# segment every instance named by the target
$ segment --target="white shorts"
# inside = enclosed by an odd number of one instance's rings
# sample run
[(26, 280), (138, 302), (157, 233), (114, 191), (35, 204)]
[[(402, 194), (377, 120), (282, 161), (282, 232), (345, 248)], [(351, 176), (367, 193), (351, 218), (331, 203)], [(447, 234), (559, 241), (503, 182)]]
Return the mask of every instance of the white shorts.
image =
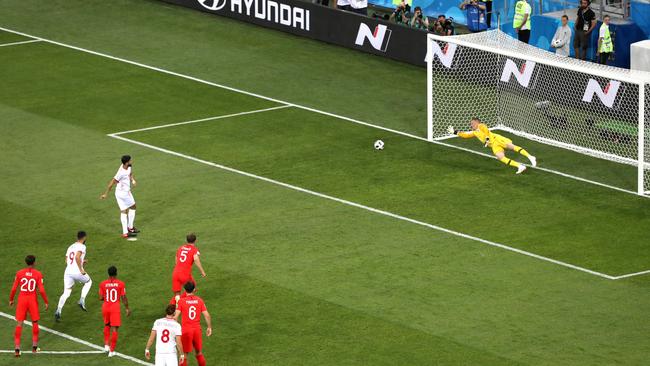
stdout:
[(120, 210), (123, 211), (135, 205), (135, 201), (130, 191), (128, 192), (120, 192), (116, 191), (115, 196)]
[(172, 354), (166, 353), (168, 354), (156, 354), (155, 357), (155, 366), (178, 366), (178, 357), (176, 354)]
[(64, 285), (65, 289), (67, 289), (72, 288), (76, 281), (84, 284), (91, 280), (88, 274), (83, 275), (79, 274), (64, 274)]

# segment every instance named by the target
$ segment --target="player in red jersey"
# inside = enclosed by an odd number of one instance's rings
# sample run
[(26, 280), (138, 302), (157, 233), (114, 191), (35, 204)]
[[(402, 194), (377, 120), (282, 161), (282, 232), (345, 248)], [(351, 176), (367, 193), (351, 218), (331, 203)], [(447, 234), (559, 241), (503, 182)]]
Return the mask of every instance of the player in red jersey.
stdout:
[(38, 322), (40, 318), (38, 302), (36, 291), (37, 288), (45, 304), (45, 310), (49, 308), (49, 304), (43, 284), (43, 277), (40, 271), (33, 269), (36, 259), (33, 255), (29, 255), (24, 259), (27, 267), (17, 272), (13, 286), (10, 293), (9, 305), (13, 306), (16, 292), (19, 287), (20, 291), (18, 297), (15, 319), (17, 322), (14, 335), (15, 343), (15, 356), (20, 358), (20, 343), (23, 323), (26, 318), (26, 314), (29, 313), (32, 323), (32, 352), (36, 353), (38, 350), (38, 344), (39, 326)]
[[(104, 322), (104, 337), (105, 351), (108, 352), (108, 357), (115, 357), (115, 348), (118, 337), (118, 329), (121, 325), (121, 314), (120, 301), (124, 304), (126, 310), (127, 318), (131, 313), (126, 295), (125, 283), (117, 279), (117, 269), (114, 265), (108, 268), (109, 278), (101, 283), (99, 287), (99, 299), (104, 302), (102, 306), (102, 311)], [(110, 339), (110, 347), (109, 344), (109, 337)]]
[(185, 357), (181, 366), (187, 366), (187, 358), (189, 353), (195, 350), (197, 362), (199, 366), (206, 366), (206, 361), (202, 351), (202, 331), (200, 321), (200, 314), (204, 314), (203, 315), (207, 324), (206, 332), (206, 336), (211, 336), (212, 330), (211, 318), (203, 300), (199, 297), (194, 295), (195, 286), (193, 282), (187, 282), (184, 286), (187, 296), (179, 299), (175, 315), (176, 321), (182, 314), (182, 331), (181, 338), (183, 346), (183, 350)]
[(196, 239), (196, 234), (191, 233), (186, 236), (187, 243), (178, 248), (176, 255), (176, 262), (172, 277), (172, 290), (177, 297), (180, 295), (182, 286), (188, 282), (192, 282), (196, 287), (196, 283), (192, 276), (192, 264), (195, 263), (201, 273), (201, 277), (207, 277), (199, 259), (200, 253), (198, 249), (195, 245)]

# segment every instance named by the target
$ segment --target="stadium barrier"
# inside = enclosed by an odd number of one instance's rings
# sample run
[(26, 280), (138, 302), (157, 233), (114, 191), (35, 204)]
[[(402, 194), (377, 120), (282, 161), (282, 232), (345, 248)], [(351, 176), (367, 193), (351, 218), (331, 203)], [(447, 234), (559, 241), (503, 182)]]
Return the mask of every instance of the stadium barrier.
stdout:
[(299, 0), (159, 0), (165, 2), (206, 12), (313, 39), (382, 56), (420, 66), (424, 66), (427, 40), (426, 32), (377, 19), (370, 18), (357, 14), (326, 7)]

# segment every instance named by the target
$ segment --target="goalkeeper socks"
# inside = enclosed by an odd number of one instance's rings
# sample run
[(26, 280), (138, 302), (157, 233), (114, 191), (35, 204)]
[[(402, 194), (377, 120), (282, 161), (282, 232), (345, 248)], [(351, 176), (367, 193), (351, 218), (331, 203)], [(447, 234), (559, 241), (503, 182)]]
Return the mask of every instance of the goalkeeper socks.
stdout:
[(125, 213), (121, 213), (120, 218), (121, 221), (123, 234), (127, 234), (128, 232), (128, 215)]
[(199, 366), (206, 366), (206, 361), (204, 356), (202, 355), (204, 354), (198, 354), (200, 355), (196, 355), (196, 359)]
[(504, 156), (504, 157), (498, 160), (505, 164), (513, 167), (518, 168), (520, 164), (517, 162)]
[(32, 346), (35, 347), (38, 345), (39, 331), (40, 331), (39, 326), (37, 321), (34, 321), (32, 324)]
[(21, 339), (22, 329), (22, 325), (20, 326), (16, 326), (14, 336), (15, 343), (15, 347), (16, 349), (20, 349)]
[(530, 155), (526, 150), (521, 147), (514, 145), (514, 151), (526, 157), (529, 157)]

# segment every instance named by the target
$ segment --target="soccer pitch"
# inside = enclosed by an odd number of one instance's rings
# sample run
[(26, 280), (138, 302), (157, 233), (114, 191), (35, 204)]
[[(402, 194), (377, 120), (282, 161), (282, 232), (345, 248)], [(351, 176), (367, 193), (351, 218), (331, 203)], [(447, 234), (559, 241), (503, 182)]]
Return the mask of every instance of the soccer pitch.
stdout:
[[(650, 270), (650, 200), (533, 168), (520, 177), (497, 162), (469, 152), (422, 141), (426, 127), (426, 70), (153, 1), (9, 1), (3, 2), (0, 26), (40, 38), (0, 31), (0, 138), (4, 169), (0, 239), (4, 249), (0, 269), (0, 293), (7, 295), (25, 254), (35, 254), (53, 307), (61, 293), (64, 253), (79, 228), (89, 232), (87, 270), (94, 280), (86, 314), (77, 309), (78, 286), (66, 305), (61, 323), (53, 323), (53, 309), (43, 315), (42, 325), (60, 334), (42, 330), (42, 350), (85, 353), (26, 355), (19, 360), (0, 352), (0, 365), (134, 365), (144, 361), (144, 347), (151, 326), (169, 300), (174, 254), (187, 232), (196, 231), (207, 278), (198, 280), (198, 289), (213, 316), (215, 335), (203, 339), (208, 364), (349, 365), (542, 365), (645, 364), (650, 356), (649, 275), (626, 276)], [(109, 265), (117, 265), (134, 314), (124, 320), (117, 349), (124, 357), (109, 359), (92, 353), (102, 342), (101, 304), (95, 295)], [(621, 187), (634, 182), (633, 169), (518, 139), (548, 167)], [(133, 155), (140, 240), (131, 243), (119, 238), (119, 215), (113, 198), (101, 202), (98, 197), (125, 153)], [(13, 310), (0, 303), (0, 350), (12, 349)], [(449, 140), (450, 144), (478, 150), (475, 141)], [(371, 145), (377, 138), (386, 141), (386, 150), (376, 152)], [(23, 333), (23, 349), (28, 349), (29, 326)]]

